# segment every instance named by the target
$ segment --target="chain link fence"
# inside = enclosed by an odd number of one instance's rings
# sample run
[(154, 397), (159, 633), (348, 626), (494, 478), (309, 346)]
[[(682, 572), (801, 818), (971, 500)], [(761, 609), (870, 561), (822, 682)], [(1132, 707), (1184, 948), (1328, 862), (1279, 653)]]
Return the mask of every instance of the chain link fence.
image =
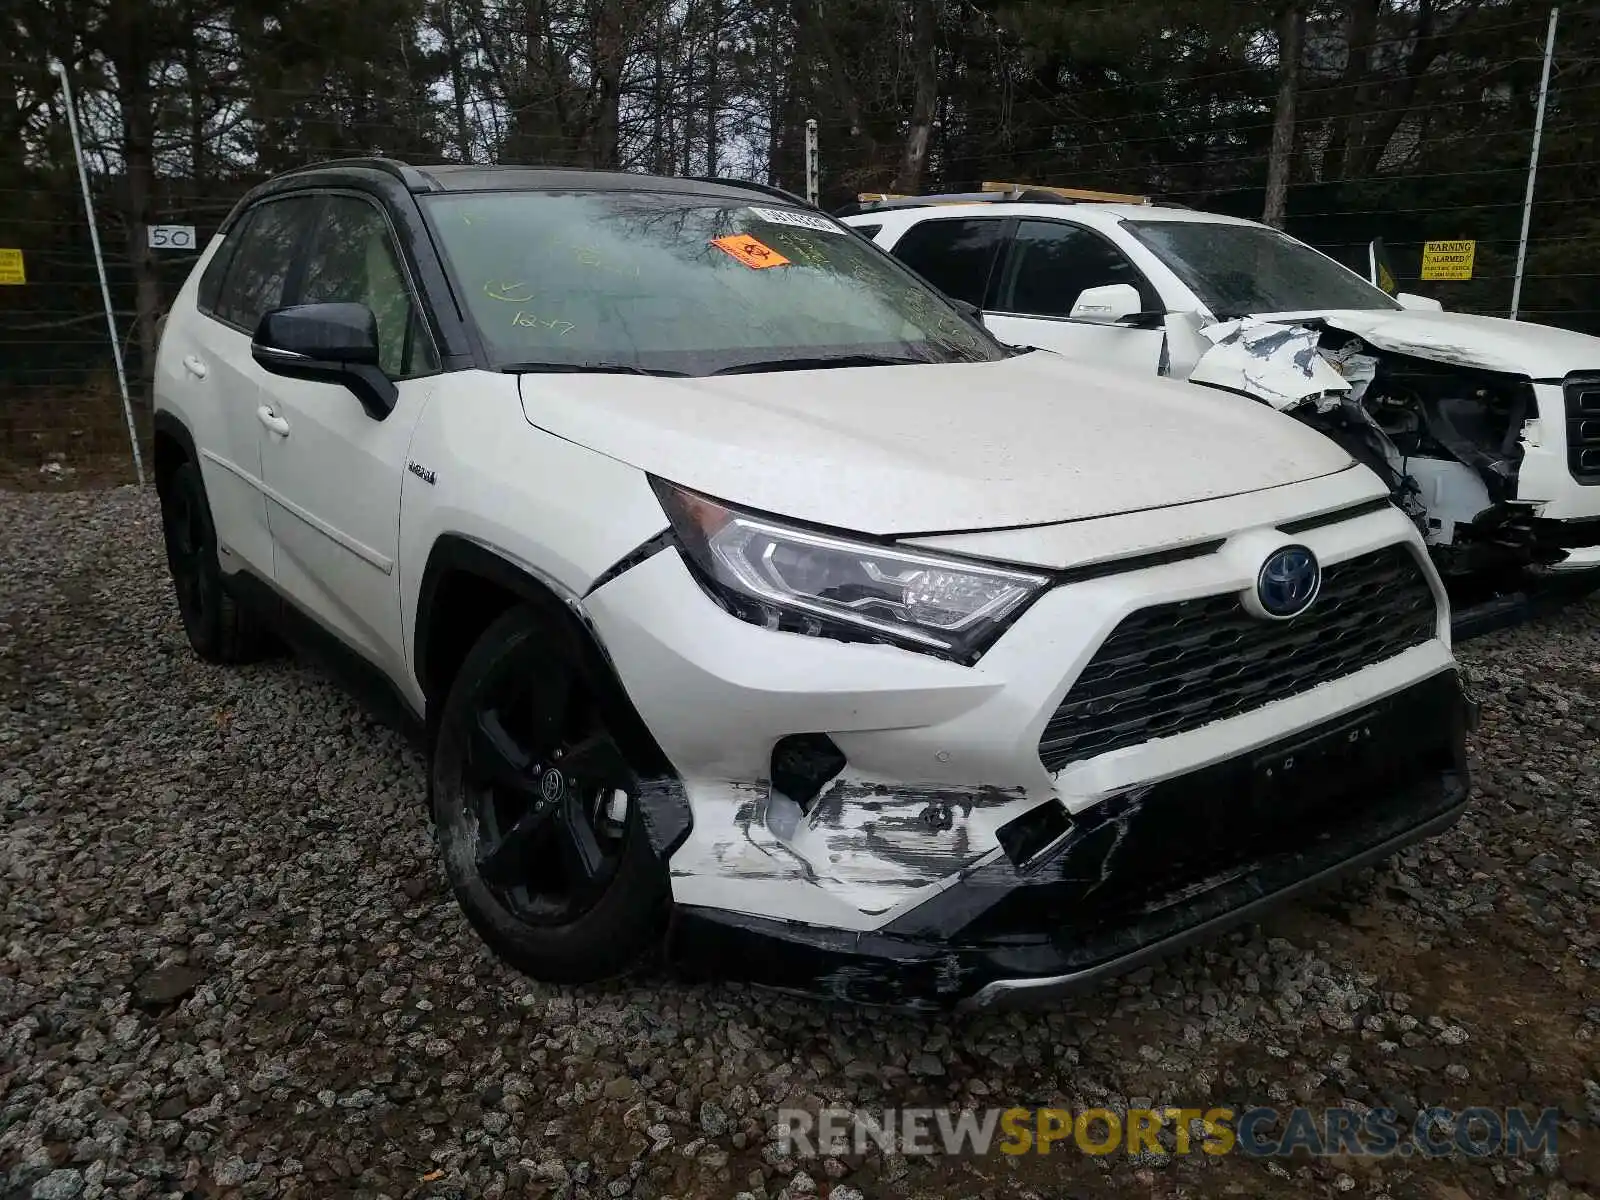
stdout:
[[(134, 481), (134, 466), (81, 188), (75, 175), (54, 174), (13, 181), (0, 190), (0, 481), (11, 488)], [(145, 228), (128, 222), (126, 180), (102, 176), (90, 178), (118, 336), (123, 352), (135, 423), (141, 438), (149, 439), (153, 354), (160, 318), (231, 206), (253, 181), (197, 187), (190, 181), (162, 180), (152, 203), (153, 222), (195, 227), (193, 248), (151, 250)]]

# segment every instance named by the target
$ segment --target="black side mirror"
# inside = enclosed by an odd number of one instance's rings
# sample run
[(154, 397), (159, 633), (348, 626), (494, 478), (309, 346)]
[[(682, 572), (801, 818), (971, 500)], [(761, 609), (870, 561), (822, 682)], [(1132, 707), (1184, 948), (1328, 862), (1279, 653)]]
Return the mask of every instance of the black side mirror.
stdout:
[(355, 303), (321, 303), (280, 308), (262, 316), (251, 346), (253, 359), (266, 371), (281, 376), (336, 384), (349, 388), (372, 418), (382, 420), (392, 411), (398, 396), (394, 383), (379, 368), (379, 347), (376, 317), (367, 306)]

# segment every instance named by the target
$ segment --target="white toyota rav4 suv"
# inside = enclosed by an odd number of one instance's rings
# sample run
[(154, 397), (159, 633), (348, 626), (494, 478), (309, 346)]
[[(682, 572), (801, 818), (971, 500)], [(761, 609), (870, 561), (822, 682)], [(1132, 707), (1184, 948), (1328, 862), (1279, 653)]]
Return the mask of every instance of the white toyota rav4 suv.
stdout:
[(1532, 565), (1565, 572), (1600, 567), (1600, 339), (1563, 329), (1441, 311), (1436, 301), (1389, 294), (1306, 244), (1259, 223), (1185, 209), (1132, 204), (1070, 203), (1038, 190), (881, 200), (843, 219), (949, 294), (982, 310), (986, 325), (1005, 343), (1038, 347), (1151, 375), (1171, 375), (1246, 394), (1299, 416), (1343, 443), (1389, 482), (1398, 502), (1414, 516), (1442, 571), (1466, 575), (1499, 567)]
[(1008, 350), (883, 252), (785, 194), (731, 184), (617, 174), (356, 161), (308, 167), (256, 188), (232, 212), (177, 298), (158, 353), (156, 458), (169, 560), (188, 640), (203, 657), (227, 662), (251, 653), (265, 627), (314, 651), (428, 738), (433, 816), (445, 871), (469, 918), (496, 949), (536, 977), (577, 982), (615, 974), (663, 949), (669, 961), (791, 989), (894, 1005), (994, 1004), (1051, 994), (1119, 970), (1449, 824), (1467, 801), (1464, 734), (1471, 712), (1452, 659), (1445, 597), (1419, 535), (1374, 475), (1325, 438), (1242, 397), (1196, 404), (1190, 387)]

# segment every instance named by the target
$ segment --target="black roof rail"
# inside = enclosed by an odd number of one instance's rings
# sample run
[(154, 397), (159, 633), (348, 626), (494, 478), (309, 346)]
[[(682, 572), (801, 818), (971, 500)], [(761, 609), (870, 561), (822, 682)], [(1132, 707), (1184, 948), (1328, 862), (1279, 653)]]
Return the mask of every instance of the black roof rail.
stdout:
[(721, 176), (690, 176), (691, 181), (708, 183), (754, 191), (790, 202), (808, 208), (816, 207), (803, 197), (777, 186), (753, 181)]
[(407, 189), (413, 192), (426, 192), (440, 190), (439, 185), (426, 173), (402, 161), (384, 157), (373, 156), (340, 158), (309, 163), (282, 173), (287, 175), (327, 169), (358, 168), (382, 171), (400, 180)]

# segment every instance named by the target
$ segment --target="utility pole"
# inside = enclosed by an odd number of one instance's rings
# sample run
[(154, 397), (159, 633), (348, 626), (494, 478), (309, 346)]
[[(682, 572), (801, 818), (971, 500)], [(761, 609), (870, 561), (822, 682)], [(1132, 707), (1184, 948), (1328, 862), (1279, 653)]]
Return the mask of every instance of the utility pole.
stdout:
[(54, 62), (51, 69), (60, 79), (78, 169), (93, 252), (97, 268), (111, 347), (139, 486), (144, 488), (146, 481), (145, 472), (134, 420), (122, 353), (92, 201), (92, 196), (82, 148), (76, 111), (66, 67), (62, 62)]
[(1537, 172), (1559, 9), (1551, 8), (1543, 68), (1524, 204), (1510, 313), (1509, 318), (1515, 322), (1518, 317)]
[(820, 202), (820, 182), (818, 132), (818, 121), (813, 118), (806, 121), (805, 151), (806, 199), (814, 206)]

